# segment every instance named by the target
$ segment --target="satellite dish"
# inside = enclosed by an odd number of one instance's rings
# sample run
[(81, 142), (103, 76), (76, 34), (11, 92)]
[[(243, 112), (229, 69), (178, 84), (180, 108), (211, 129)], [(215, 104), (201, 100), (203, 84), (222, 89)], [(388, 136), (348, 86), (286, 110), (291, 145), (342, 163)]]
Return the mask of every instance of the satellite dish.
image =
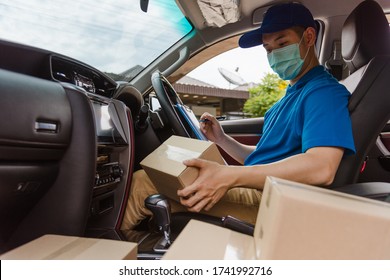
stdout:
[(218, 70), (220, 73), (229, 83), (237, 85), (242, 85), (246, 83), (244, 79), (236, 73), (238, 71), (238, 67), (236, 68), (236, 72), (233, 72), (223, 68), (219, 67)]

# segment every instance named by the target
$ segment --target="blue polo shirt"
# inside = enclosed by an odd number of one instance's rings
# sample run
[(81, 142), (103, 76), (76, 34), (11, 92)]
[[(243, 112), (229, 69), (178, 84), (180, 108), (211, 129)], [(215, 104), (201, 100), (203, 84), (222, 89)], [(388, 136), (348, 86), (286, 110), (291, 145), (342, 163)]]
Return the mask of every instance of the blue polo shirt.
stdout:
[(351, 123), (348, 108), (348, 102), (350, 95), (346, 88), (342, 85), (327, 72), (325, 68), (321, 66), (317, 66), (312, 69), (302, 77), (293, 86), (289, 85), (286, 92), (285, 96), (278, 101), (265, 115), (264, 120), (263, 132), (260, 140), (255, 149), (246, 159), (244, 165), (250, 165), (265, 164), (281, 160), (288, 157), (305, 152), (309, 149), (315, 147), (339, 147), (344, 148), (346, 153), (354, 153), (355, 151)]

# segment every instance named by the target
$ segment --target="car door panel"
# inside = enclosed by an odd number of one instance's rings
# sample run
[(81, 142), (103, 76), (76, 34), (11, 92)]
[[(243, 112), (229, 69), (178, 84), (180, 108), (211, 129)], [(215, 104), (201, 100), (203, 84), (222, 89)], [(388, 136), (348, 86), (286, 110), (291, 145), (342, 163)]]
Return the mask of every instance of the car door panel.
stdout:
[[(262, 131), (263, 124), (264, 122), (264, 118), (250, 118), (252, 119), (230, 120), (222, 121), (221, 124), (225, 132), (230, 136), (242, 144), (251, 145), (255, 146), (260, 139)], [(225, 160), (229, 165), (240, 165), (240, 164), (220, 148), (221, 153)]]

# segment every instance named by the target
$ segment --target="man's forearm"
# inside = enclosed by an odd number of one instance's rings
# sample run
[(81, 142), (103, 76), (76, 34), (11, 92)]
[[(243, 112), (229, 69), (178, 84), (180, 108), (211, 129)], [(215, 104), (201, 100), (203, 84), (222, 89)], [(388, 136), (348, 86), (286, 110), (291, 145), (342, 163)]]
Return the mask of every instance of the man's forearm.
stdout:
[(272, 176), (307, 184), (319, 186), (325, 186), (331, 184), (332, 182), (343, 154), (343, 149), (334, 147), (317, 147), (319, 148), (314, 148), (304, 153), (293, 156), (277, 162), (261, 165), (238, 167), (236, 171), (229, 172), (232, 176), (236, 176), (236, 178), (230, 178), (232, 182), (236, 182), (234, 187), (249, 187), (258, 189), (262, 189), (264, 186), (266, 176)]
[(245, 145), (237, 141), (228, 135), (226, 133), (225, 136), (221, 142), (217, 143), (222, 149), (237, 161), (243, 165), (244, 161), (249, 154), (254, 151), (255, 147), (256, 146), (253, 146)]

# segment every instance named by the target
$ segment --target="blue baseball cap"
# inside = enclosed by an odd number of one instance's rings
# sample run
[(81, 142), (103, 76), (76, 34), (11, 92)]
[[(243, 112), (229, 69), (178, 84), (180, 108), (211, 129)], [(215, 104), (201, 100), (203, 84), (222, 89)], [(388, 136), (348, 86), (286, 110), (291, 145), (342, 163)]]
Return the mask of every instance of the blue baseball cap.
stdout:
[(315, 21), (310, 11), (306, 7), (301, 4), (297, 3), (284, 3), (286, 4), (281, 4), (270, 7), (265, 14), (261, 27), (256, 30), (250, 31), (241, 36), (239, 40), (239, 46), (242, 48), (248, 48), (263, 44), (262, 39), (262, 35), (268, 33), (272, 33), (284, 30), (290, 28), (294, 26), (301, 26), (305, 28), (310, 27), (317, 29)]

